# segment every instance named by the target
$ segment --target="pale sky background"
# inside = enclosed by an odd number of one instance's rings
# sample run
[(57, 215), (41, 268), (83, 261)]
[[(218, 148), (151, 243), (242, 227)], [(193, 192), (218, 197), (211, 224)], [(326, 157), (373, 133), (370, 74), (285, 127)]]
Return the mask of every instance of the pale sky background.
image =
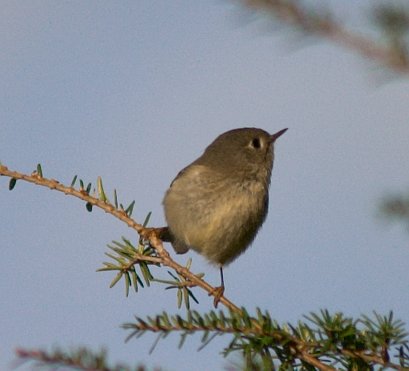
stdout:
[[(273, 27), (229, 1), (2, 1), (0, 17), (0, 161), (10, 168), (30, 173), (40, 161), (45, 175), (69, 184), (75, 173), (88, 182), (102, 175), (107, 193), (116, 188), (123, 203), (136, 199), (134, 218), (140, 222), (152, 210), (151, 226), (164, 225), (161, 202), (165, 191), (178, 171), (197, 157), (218, 134), (236, 127), (253, 126), (274, 132), (286, 127), (290, 130), (277, 142), (275, 164), (272, 178), (269, 216), (250, 250), (225, 270), (227, 296), (238, 305), (266, 310), (280, 322), (301, 320), (304, 314), (324, 308), (353, 316), (393, 310), (397, 317), (409, 324), (409, 236), (401, 226), (388, 224), (378, 215), (377, 206), (384, 194), (408, 190), (409, 178), (408, 156), (409, 148), (409, 83), (407, 79), (385, 80), (380, 67), (328, 42), (302, 42), (295, 32)], [(184, 309), (177, 311), (175, 293), (158, 284), (125, 298), (123, 283), (109, 290), (112, 273), (95, 273), (105, 259), (106, 244), (123, 235), (136, 241), (134, 232), (98, 209), (89, 214), (81, 201), (19, 181), (13, 193), (8, 191), (8, 179), (0, 179), (0, 296), (0, 369), (11, 369), (15, 347), (38, 348), (88, 346), (93, 349), (108, 348), (110, 360), (161, 367), (166, 370), (221, 369), (230, 363), (217, 352), (230, 342), (230, 336), (222, 336), (198, 353), (200, 336), (188, 338), (182, 351), (177, 349), (178, 334), (161, 341), (152, 355), (148, 352), (156, 336), (149, 334), (124, 344), (127, 333), (119, 325), (134, 318), (163, 312), (184, 314)], [(372, 1), (333, 1), (332, 6), (352, 27), (359, 28)], [(204, 272), (211, 284), (218, 284), (219, 272), (194, 253), (175, 258), (182, 263), (192, 256), (194, 272)], [(212, 309), (212, 300), (195, 289), (200, 304), (193, 307), (202, 312)], [(168, 277), (165, 270), (155, 271), (160, 278)]]

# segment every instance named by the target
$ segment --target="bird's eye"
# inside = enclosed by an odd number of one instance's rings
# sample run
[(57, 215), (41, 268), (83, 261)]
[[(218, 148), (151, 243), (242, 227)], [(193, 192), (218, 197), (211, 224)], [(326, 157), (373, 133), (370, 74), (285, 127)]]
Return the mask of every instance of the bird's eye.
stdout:
[(253, 140), (252, 138), (251, 145), (252, 147), (258, 149), (261, 147), (261, 142), (259, 138), (254, 138)]

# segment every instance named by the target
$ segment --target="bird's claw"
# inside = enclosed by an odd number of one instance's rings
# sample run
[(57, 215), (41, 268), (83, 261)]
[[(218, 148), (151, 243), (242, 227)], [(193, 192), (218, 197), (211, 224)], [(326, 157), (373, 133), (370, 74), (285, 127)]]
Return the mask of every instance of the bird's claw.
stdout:
[(223, 296), (225, 288), (223, 287), (225, 286), (219, 286), (214, 288), (209, 292), (209, 296), (214, 296), (214, 307), (217, 308), (218, 304)]

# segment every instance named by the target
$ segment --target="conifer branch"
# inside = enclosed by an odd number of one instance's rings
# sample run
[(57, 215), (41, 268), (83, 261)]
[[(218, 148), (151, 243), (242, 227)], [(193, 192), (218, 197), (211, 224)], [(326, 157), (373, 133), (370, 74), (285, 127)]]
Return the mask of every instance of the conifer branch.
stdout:
[(38, 367), (39, 370), (45, 367), (56, 370), (60, 368), (65, 368), (69, 367), (76, 370), (89, 371), (144, 371), (147, 369), (143, 366), (130, 367), (124, 364), (111, 365), (108, 363), (106, 351), (102, 350), (98, 352), (93, 352), (85, 347), (80, 347), (80, 348), (67, 352), (57, 348), (52, 351), (34, 350), (17, 349), (16, 353), (19, 363), (28, 362), (34, 362), (34, 368)]
[[(306, 317), (315, 327), (299, 322), (297, 328), (288, 324), (283, 326), (272, 320), (269, 314), (258, 310), (255, 316), (250, 316), (245, 308), (240, 308), (223, 296), (220, 301), (229, 311), (229, 315), (212, 311), (203, 316), (197, 312), (189, 311), (186, 320), (179, 316), (168, 317), (167, 313), (144, 320), (138, 316), (135, 323), (124, 324), (124, 328), (132, 331), (128, 338), (148, 332), (157, 332), (163, 335), (175, 331), (180, 331), (183, 342), (187, 335), (197, 332), (204, 332), (204, 345), (215, 336), (228, 333), (233, 335), (233, 340), (225, 350), (225, 354), (239, 350), (247, 357), (261, 356), (268, 365), (272, 362), (272, 353), (282, 365), (327, 371), (336, 369), (336, 365), (340, 363), (348, 369), (369, 369), (376, 365), (398, 370), (409, 370), (408, 343), (402, 322), (394, 320), (392, 313), (383, 317), (375, 313), (375, 320), (365, 316), (357, 322), (340, 314), (331, 315), (326, 311)], [(215, 289), (199, 276), (190, 272), (190, 263), (183, 266), (174, 261), (163, 245), (162, 240), (167, 240), (167, 228), (145, 228), (147, 219), (144, 224), (139, 224), (131, 218), (133, 201), (126, 209), (118, 204), (116, 191), (114, 205), (110, 203), (102, 185), (102, 179), (98, 179), (98, 190), (91, 194), (91, 183), (86, 188), (81, 180), (79, 189), (74, 188), (76, 176), (69, 188), (54, 179), (46, 179), (40, 166), (30, 175), (9, 170), (6, 166), (0, 164), (0, 175), (10, 177), (9, 190), (14, 189), (16, 182), (22, 180), (52, 189), (80, 199), (89, 205), (97, 207), (117, 218), (136, 231), (142, 239), (149, 241), (149, 245), (140, 244), (137, 248), (124, 238), (122, 243), (116, 242), (110, 247), (117, 255), (106, 254), (114, 259), (117, 263), (104, 263), (105, 267), (100, 270), (119, 270), (112, 287), (124, 274), (127, 291), (132, 281), (135, 287), (142, 282), (134, 267), (138, 265), (147, 284), (154, 279), (149, 270), (148, 265), (166, 266), (174, 270), (182, 279), (172, 275), (175, 281), (155, 280), (169, 284), (189, 296), (189, 288), (197, 286), (211, 294)], [(28, 352), (21, 350), (17, 352), (20, 358), (36, 359), (46, 364), (50, 364), (73, 360), (69, 354), (55, 352), (51, 355), (40, 351)], [(390, 352), (393, 345), (398, 352), (392, 357), (399, 360), (399, 364), (391, 362)], [(359, 328), (358, 324), (362, 325), (363, 329)], [(77, 358), (82, 354), (80, 350)]]
[[(336, 370), (338, 364), (348, 365), (345, 369), (353, 369), (366, 370), (375, 365), (397, 370), (409, 370), (409, 362), (407, 334), (401, 321), (395, 320), (391, 311), (388, 316), (381, 316), (374, 312), (375, 319), (364, 316), (355, 321), (338, 313), (332, 315), (327, 311), (323, 310), (318, 314), (313, 313), (306, 318), (309, 323), (300, 323), (295, 327), (289, 324), (281, 325), (272, 319), (268, 312), (262, 313), (258, 308), (256, 316), (251, 317), (243, 307), (241, 313), (231, 312), (228, 316), (221, 312), (211, 311), (203, 316), (195, 311), (188, 311), (186, 319), (179, 316), (170, 316), (166, 313), (145, 319), (136, 317), (136, 322), (124, 324), (123, 328), (131, 331), (128, 339), (142, 335), (146, 332), (153, 332), (166, 334), (170, 332), (181, 332), (181, 344), (187, 336), (199, 332), (204, 334), (202, 342), (206, 344), (211, 333), (215, 336), (226, 334), (234, 334), (234, 339), (225, 350), (225, 354), (248, 347), (253, 350), (262, 347), (267, 354), (274, 354), (281, 362), (295, 368), (298, 360), (313, 366), (320, 370)], [(391, 362), (389, 353), (394, 350), (398, 352), (392, 356), (399, 359), (399, 364)]]
[[(215, 288), (183, 266), (172, 259), (169, 253), (164, 247), (161, 238), (166, 240), (167, 234), (167, 228), (146, 228), (134, 220), (127, 214), (125, 210), (115, 207), (116, 205), (111, 204), (106, 196), (104, 191), (94, 196), (90, 194), (91, 187), (76, 189), (72, 186), (67, 186), (54, 179), (45, 178), (42, 173), (41, 167), (39, 164), (36, 170), (30, 175), (10, 170), (5, 166), (0, 164), (0, 176), (5, 176), (10, 178), (11, 190), (15, 187), (16, 181), (21, 180), (61, 192), (67, 195), (78, 198), (84, 201), (89, 205), (97, 207), (118, 219), (133, 229), (143, 238), (147, 240), (157, 253), (157, 257), (147, 257), (139, 255), (129, 267), (141, 260), (164, 265), (174, 270), (192, 284), (204, 290), (210, 295), (214, 295)], [(219, 302), (229, 309), (235, 311), (240, 311), (239, 307), (223, 295)], [(102, 181), (98, 181), (100, 185), (99, 189), (102, 189)]]
[(405, 37), (408, 37), (409, 23), (409, 11), (403, 8), (395, 8), (391, 5), (375, 9), (374, 18), (378, 26), (386, 36), (388, 41), (385, 46), (372, 39), (360, 35), (354, 32), (348, 30), (336, 20), (334, 15), (328, 12), (320, 14), (317, 10), (313, 10), (306, 7), (301, 6), (299, 1), (291, 0), (245, 0), (244, 3), (251, 8), (263, 10), (269, 13), (278, 19), (303, 31), (315, 35), (320, 36), (345, 47), (371, 60), (376, 61), (394, 71), (404, 74), (409, 74), (409, 61), (408, 46), (405, 42)]

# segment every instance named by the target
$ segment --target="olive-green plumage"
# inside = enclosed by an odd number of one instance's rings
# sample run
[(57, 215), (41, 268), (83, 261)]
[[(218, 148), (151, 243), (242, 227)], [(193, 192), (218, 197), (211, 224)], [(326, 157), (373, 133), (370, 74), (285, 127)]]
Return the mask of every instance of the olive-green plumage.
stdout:
[(166, 219), (172, 239), (172, 245), (177, 253), (184, 253), (192, 249), (204, 256), (212, 263), (222, 266), (231, 262), (241, 254), (252, 242), (265, 219), (268, 211), (268, 191), (274, 158), (274, 141), (288, 129), (282, 130), (272, 135), (261, 129), (253, 128), (242, 128), (228, 131), (217, 138), (207, 147), (202, 156), (181, 171), (174, 180), (166, 193), (163, 201)]

